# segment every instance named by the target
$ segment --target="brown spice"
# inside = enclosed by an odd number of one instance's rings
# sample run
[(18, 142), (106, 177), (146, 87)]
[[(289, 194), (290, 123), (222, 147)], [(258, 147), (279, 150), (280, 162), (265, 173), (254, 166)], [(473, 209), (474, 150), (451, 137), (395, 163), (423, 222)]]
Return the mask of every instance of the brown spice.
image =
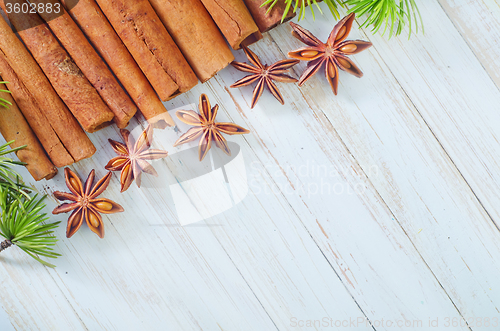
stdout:
[(181, 93), (188, 91), (197, 84), (197, 78), (179, 49), (161, 22), (148, 0), (125, 1), (113, 0), (97, 0), (98, 4), (121, 39), (161, 99), (165, 101), (170, 99)]
[(200, 138), (199, 147), (199, 160), (202, 161), (210, 149), (213, 140), (217, 147), (221, 149), (225, 154), (230, 155), (231, 153), (226, 140), (221, 133), (232, 135), (239, 134), (248, 134), (250, 131), (233, 123), (222, 122), (216, 123), (215, 120), (219, 106), (216, 104), (212, 109), (207, 95), (201, 94), (199, 101), (199, 114), (190, 110), (181, 110), (176, 113), (177, 117), (183, 122), (189, 125), (193, 126), (175, 142), (174, 147)]
[(120, 130), (124, 143), (119, 142), (109, 139), (110, 144), (114, 150), (119, 156), (111, 159), (105, 167), (106, 170), (115, 171), (121, 171), (121, 192), (126, 191), (130, 186), (134, 179), (139, 188), (141, 184), (141, 176), (143, 171), (154, 176), (158, 176), (156, 171), (147, 161), (166, 157), (168, 153), (161, 150), (150, 150), (153, 138), (153, 128), (150, 124), (142, 133), (135, 143), (130, 135), (129, 131), (125, 129)]
[(357, 77), (362, 77), (364, 73), (346, 56), (356, 54), (372, 46), (371, 42), (359, 40), (351, 40), (345, 41), (351, 29), (355, 16), (353, 12), (338, 22), (333, 29), (326, 43), (322, 42), (309, 31), (294, 23), (290, 23), (293, 29), (292, 35), (304, 43), (309, 46), (288, 53), (288, 56), (300, 60), (309, 61), (307, 68), (304, 72), (299, 80), (299, 86), (303, 85), (310, 78), (325, 64), (325, 75), (335, 95), (337, 95), (339, 77), (337, 67)]
[(247, 46), (263, 38), (262, 35), (245, 5), (243, 0), (201, 0), (215, 22), (233, 49), (239, 49), (242, 45)]
[[(114, 120), (118, 127), (122, 128), (127, 126), (129, 121), (134, 115), (137, 109), (135, 105), (122, 88), (104, 62), (94, 49), (90, 44), (83, 33), (61, 4), (60, 13), (44, 11), (40, 11), (39, 15), (46, 21), (51, 30), (66, 50), (109, 108), (114, 113)], [(30, 2), (38, 5), (47, 3), (47, 0), (30, 0)], [(51, 0), (52, 3), (60, 4), (58, 0)]]
[[(261, 33), (267, 32), (275, 27), (281, 23), (282, 17), (285, 10), (286, 6), (285, 0), (278, 0), (274, 5), (272, 9), (268, 13), (269, 5), (261, 7), (265, 0), (244, 0), (246, 5), (247, 6)], [(293, 9), (291, 7), (283, 22), (287, 22), (295, 16), (295, 12), (294, 14)]]
[(182, 52), (199, 79), (202, 83), (208, 80), (234, 60), (234, 57), (226, 42), (209, 14), (203, 5), (200, 0), (149, 0), (166, 28)]
[(71, 8), (68, 12), (86, 35), (99, 54), (107, 63), (146, 119), (153, 122), (157, 120), (164, 119), (171, 125), (175, 125), (173, 121), (166, 111), (167, 111), (145, 76), (100, 9), (95, 0), (61, 0), (66, 8)]
[(7, 141), (14, 141), (10, 146), (14, 148), (25, 145), (26, 147), (16, 152), (16, 154), (20, 161), (26, 163), (26, 168), (37, 182), (42, 179), (49, 179), (55, 176), (57, 170), (45, 153), (43, 148), (10, 94), (4, 92), (0, 92), (0, 97), (8, 101), (12, 104), (8, 108), (0, 107), (0, 132)]
[[(95, 152), (95, 148), (78, 123), (58, 96), (42, 71), (23, 44), (16, 36), (4, 19), (0, 16), (0, 71), (4, 79), (10, 82), (9, 87), (17, 104), (53, 163), (58, 167), (64, 166), (91, 156)], [(0, 4), (5, 5), (2, 0)]]
[(72, 203), (64, 203), (55, 208), (51, 213), (58, 214), (73, 211), (68, 220), (66, 235), (68, 239), (73, 236), (80, 228), (84, 220), (92, 231), (97, 234), (100, 238), (104, 238), (104, 225), (100, 213), (107, 214), (123, 212), (124, 210), (122, 206), (106, 198), (98, 198), (108, 187), (112, 174), (110, 171), (93, 186), (95, 171), (92, 169), (84, 185), (75, 173), (68, 168), (65, 168), (65, 182), (71, 193), (56, 191), (53, 195), (60, 201), (68, 200)]
[(248, 59), (251, 64), (244, 63), (233, 61), (231, 64), (238, 70), (251, 73), (251, 74), (241, 79), (229, 87), (233, 88), (242, 87), (257, 82), (253, 95), (251, 106), (253, 108), (262, 94), (265, 87), (270, 91), (281, 104), (284, 104), (284, 100), (273, 80), (288, 83), (295, 82), (298, 80), (283, 73), (301, 61), (288, 59), (279, 61), (269, 66), (261, 63), (256, 54), (246, 47), (243, 47), (244, 51)]
[[(8, 15), (11, 23), (15, 28), (26, 46), (51, 83), (53, 87), (84, 129), (88, 132), (94, 132), (112, 123), (114, 114), (103, 101), (96, 90), (80, 70), (68, 53), (61, 45), (49, 28), (37, 14), (25, 13)], [(9, 0), (9, 3), (22, 4), (24, 0)], [(0, 3), (5, 12), (5, 0), (1, 0)]]

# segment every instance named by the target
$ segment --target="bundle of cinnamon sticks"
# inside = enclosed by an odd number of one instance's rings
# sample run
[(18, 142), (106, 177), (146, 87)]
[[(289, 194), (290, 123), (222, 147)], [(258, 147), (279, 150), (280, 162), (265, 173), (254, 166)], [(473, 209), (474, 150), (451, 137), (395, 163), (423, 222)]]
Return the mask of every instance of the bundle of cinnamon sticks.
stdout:
[(25, 150), (18, 152), (19, 159), (24, 162), (35, 180), (48, 179), (56, 175), (57, 169), (91, 156), (97, 151), (85, 132), (92, 133), (114, 122), (120, 129), (125, 127), (138, 110), (149, 121), (163, 127), (175, 125), (162, 102), (188, 91), (200, 81), (205, 82), (235, 59), (229, 47), (236, 49), (262, 39), (262, 33), (279, 24), (284, 8), (284, 0), (279, 0), (270, 13), (262, 7), (263, 0), (29, 0), (39, 8), (50, 5), (60, 10), (43, 10), (12, 13), (12, 6), (24, 7), (28, 0), (0, 0), (0, 6), (8, 20), (0, 17), (0, 78), (10, 82), (5, 86), (12, 94), (2, 96), (13, 103), (8, 110), (0, 109), (0, 131), (6, 140), (16, 140), (16, 145), (29, 145)]

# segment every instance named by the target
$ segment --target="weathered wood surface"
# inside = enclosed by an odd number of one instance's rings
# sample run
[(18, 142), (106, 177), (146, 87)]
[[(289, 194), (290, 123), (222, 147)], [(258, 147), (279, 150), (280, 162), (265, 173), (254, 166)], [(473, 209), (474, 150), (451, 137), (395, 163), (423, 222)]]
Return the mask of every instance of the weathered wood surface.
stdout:
[[(176, 206), (169, 185), (178, 180), (180, 164), (172, 158), (153, 163), (162, 175), (157, 179), (144, 176), (142, 190), (133, 185), (126, 193), (120, 194), (117, 174), (104, 195), (125, 206), (126, 212), (105, 217), (106, 238), (102, 241), (84, 226), (71, 240), (64, 239), (65, 227), (58, 228), (60, 258), (55, 261), (57, 269), (48, 269), (27, 258), (14, 246), (0, 256), (0, 279), (3, 285), (0, 295), (0, 329), (81, 330), (126, 330), (130, 329), (175, 330), (262, 330), (339, 329), (368, 330), (496, 330), (500, 325), (500, 280), (500, 236), (497, 224), (500, 219), (500, 137), (499, 4), (493, 1), (466, 2), (455, 0), (419, 2), (427, 34), (389, 39), (354, 28), (350, 38), (371, 40), (375, 47), (352, 57), (366, 75), (361, 80), (340, 72), (339, 96), (334, 97), (324, 77), (319, 74), (300, 88), (292, 84), (278, 84), (287, 102), (283, 107), (266, 91), (254, 110), (249, 109), (252, 87), (231, 90), (227, 87), (245, 74), (228, 67), (212, 80), (165, 104), (169, 110), (198, 102), (200, 92), (221, 106), (217, 121), (232, 121), (253, 131), (249, 135), (228, 137), (242, 148), (248, 193), (241, 202), (224, 212), (192, 225), (180, 226)], [(290, 36), (290, 27), (285, 24), (272, 31), (251, 48), (268, 64), (285, 57), (287, 52), (302, 45)], [(105, 174), (104, 166), (114, 154), (106, 139), (119, 139), (117, 129), (112, 126), (90, 136), (98, 150), (95, 156), (72, 167), (84, 178), (94, 167), (99, 177)], [(156, 132), (156, 146), (173, 154), (188, 147), (170, 147), (186, 127), (179, 123), (179, 131)], [(313, 23), (310, 16), (300, 24), (325, 40), (336, 21), (327, 15)], [(214, 206), (192, 183), (181, 183), (183, 191), (201, 211)], [(62, 171), (54, 180), (33, 184), (36, 189), (47, 194), (64, 188)], [(306, 66), (302, 62), (292, 72), (298, 76)], [(238, 61), (246, 60), (242, 52), (234, 52)], [(56, 200), (49, 198), (49, 208), (56, 207)], [(68, 216), (60, 215), (53, 219), (65, 221)], [(308, 328), (307, 321), (321, 321)]]

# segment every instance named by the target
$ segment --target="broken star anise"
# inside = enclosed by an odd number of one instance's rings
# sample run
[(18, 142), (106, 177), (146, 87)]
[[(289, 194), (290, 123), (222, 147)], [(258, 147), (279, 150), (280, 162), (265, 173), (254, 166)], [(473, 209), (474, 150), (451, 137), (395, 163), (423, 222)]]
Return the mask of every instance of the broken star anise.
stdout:
[(215, 120), (219, 106), (216, 104), (212, 109), (208, 98), (205, 94), (201, 94), (199, 101), (199, 114), (191, 110), (181, 110), (176, 112), (177, 117), (183, 122), (189, 125), (193, 126), (175, 142), (174, 147), (194, 140), (201, 136), (199, 144), (199, 160), (202, 161), (211, 147), (212, 139), (216, 145), (228, 155), (231, 153), (226, 140), (221, 133), (232, 135), (249, 133), (250, 131), (243, 128), (235, 124), (224, 122), (216, 123)]
[(158, 176), (158, 174), (151, 164), (145, 160), (151, 160), (163, 158), (169, 154), (166, 151), (149, 149), (153, 138), (152, 134), (153, 128), (149, 125), (142, 133), (138, 140), (134, 143), (129, 131), (121, 128), (120, 132), (125, 144), (109, 139), (108, 140), (114, 150), (119, 156), (112, 158), (104, 168), (111, 171), (121, 171), (120, 179), (121, 185), (121, 192), (126, 191), (134, 180), (139, 188), (141, 184), (141, 175), (143, 171), (154, 176)]
[(257, 81), (256, 87), (254, 88), (251, 108), (253, 108), (262, 94), (265, 87), (267, 87), (280, 103), (284, 105), (284, 100), (273, 80), (286, 83), (295, 82), (298, 80), (283, 73), (301, 61), (289, 59), (279, 61), (269, 66), (262, 64), (258, 57), (251, 50), (244, 46), (243, 49), (247, 57), (251, 64), (234, 61), (230, 64), (240, 71), (252, 73), (250, 75), (246, 76), (229, 87), (234, 88), (245, 86), (253, 83)]
[(346, 56), (358, 53), (372, 46), (371, 42), (359, 40), (352, 40), (344, 41), (350, 32), (355, 17), (355, 13), (351, 13), (336, 24), (329, 37), (326, 44), (317, 39), (311, 32), (294, 23), (290, 23), (293, 29), (292, 35), (309, 46), (288, 53), (289, 57), (309, 62), (305, 71), (299, 79), (299, 87), (303, 84), (310, 78), (325, 64), (325, 74), (335, 95), (337, 95), (338, 81), (338, 68), (339, 68), (357, 77), (362, 77), (364, 73)]
[(55, 208), (52, 213), (54, 214), (65, 213), (73, 211), (68, 220), (66, 235), (68, 239), (73, 236), (80, 228), (84, 220), (92, 231), (97, 234), (100, 238), (104, 238), (104, 226), (100, 213), (107, 214), (115, 213), (124, 211), (122, 206), (108, 199), (97, 197), (104, 192), (108, 186), (112, 175), (110, 171), (92, 187), (95, 175), (95, 170), (91, 171), (84, 185), (76, 174), (68, 168), (65, 168), (65, 181), (67, 186), (72, 193), (61, 192), (59, 191), (54, 192), (54, 196), (61, 201), (68, 200), (72, 203), (64, 203)]

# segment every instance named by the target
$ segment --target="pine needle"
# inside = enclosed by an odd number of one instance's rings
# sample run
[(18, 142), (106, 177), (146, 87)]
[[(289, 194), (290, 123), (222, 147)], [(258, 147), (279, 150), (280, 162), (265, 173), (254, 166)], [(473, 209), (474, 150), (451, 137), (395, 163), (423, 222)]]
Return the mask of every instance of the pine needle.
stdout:
[(409, 38), (413, 27), (418, 34), (419, 22), (423, 33), (423, 21), (417, 6), (415, 0), (346, 0), (346, 3), (349, 8), (349, 13), (355, 12), (357, 16), (366, 15), (367, 17), (360, 27), (372, 26), (372, 33), (375, 34), (383, 27), (382, 35), (388, 31), (390, 39), (394, 35), (400, 35), (406, 24), (409, 24)]
[(42, 212), (45, 207), (43, 201), (45, 197), (37, 194), (32, 197), (30, 196), (28, 187), (21, 183), (20, 175), (11, 168), (16, 165), (23, 165), (24, 163), (13, 160), (4, 155), (11, 153), (26, 147), (22, 146), (12, 149), (7, 149), (13, 141), (0, 145), (0, 236), (4, 238), (12, 244), (18, 247), (39, 262), (50, 267), (56, 267), (40, 258), (41, 257), (55, 258), (61, 255), (53, 251), (53, 246), (58, 242), (53, 232), (60, 222), (48, 223), (49, 218)]
[[(340, 16), (338, 10), (339, 6), (346, 7), (349, 13), (355, 12), (358, 17), (365, 15), (367, 17), (360, 27), (366, 27), (371, 26), (371, 30), (374, 35), (382, 29), (382, 36), (388, 31), (390, 39), (394, 35), (400, 35), (407, 23), (409, 27), (409, 38), (414, 30), (417, 34), (420, 26), (423, 33), (423, 22), (415, 0), (324, 0), (334, 18), (339, 20)], [(298, 21), (305, 18), (305, 8), (308, 4), (312, 13), (313, 19), (315, 19), (314, 6), (323, 14), (316, 0), (285, 0), (286, 6), (283, 14), (282, 21), (287, 17), (293, 3), (293, 12), (298, 14)], [(278, 0), (266, 0), (261, 6), (270, 5), (267, 11), (269, 13)]]
[[(8, 106), (10, 106), (13, 104), (7, 100), (3, 98), (0, 98), (0, 106), (8, 108)], [(0, 89), (0, 92), (8, 93), (12, 93), (8, 90), (4, 89)], [(0, 84), (5, 84), (10, 83), (5, 81), (0, 81)]]

